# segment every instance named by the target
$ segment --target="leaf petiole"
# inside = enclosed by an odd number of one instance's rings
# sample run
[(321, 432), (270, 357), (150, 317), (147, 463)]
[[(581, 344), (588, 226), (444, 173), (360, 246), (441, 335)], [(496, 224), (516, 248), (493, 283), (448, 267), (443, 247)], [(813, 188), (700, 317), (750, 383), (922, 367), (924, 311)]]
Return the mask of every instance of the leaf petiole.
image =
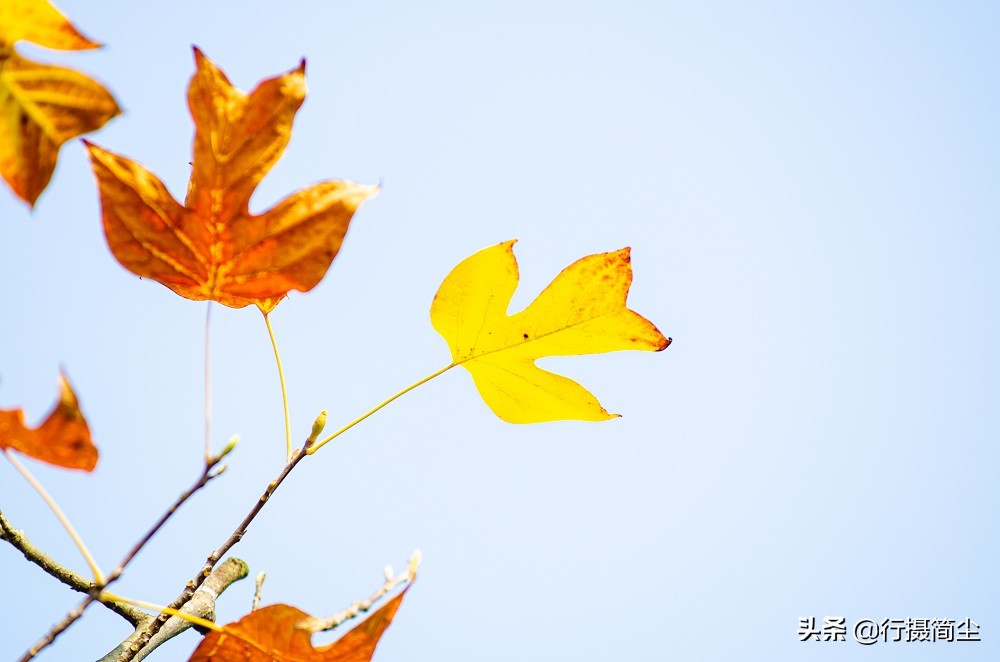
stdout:
[(2, 452), (19, 473), (23, 476), (42, 498), (55, 515), (69, 535), (89, 566), (94, 577), (94, 583), (102, 586), (105, 582), (105, 578), (99, 567), (87, 548), (82, 539), (58, 505), (41, 484), (15, 456), (5, 448)]
[(224, 632), (224, 628), (212, 621), (178, 610), (144, 601), (127, 598), (107, 591), (102, 591), (99, 599), (103, 602), (112, 602), (122, 604), (126, 604), (168, 614), (182, 619), (196, 626), (198, 626), (218, 632)]
[(280, 355), (268, 312), (263, 315), (275, 356), (282, 396), (285, 426), (286, 448), (286, 463), (291, 460), (292, 454), (291, 441), (290, 418), (286, 385)]
[(366, 419), (401, 396), (437, 377), (457, 365), (456, 363), (451, 363), (444, 367), (408, 386), (390, 397), (333, 433), (309, 447), (306, 451), (307, 454), (311, 455), (324, 445)]

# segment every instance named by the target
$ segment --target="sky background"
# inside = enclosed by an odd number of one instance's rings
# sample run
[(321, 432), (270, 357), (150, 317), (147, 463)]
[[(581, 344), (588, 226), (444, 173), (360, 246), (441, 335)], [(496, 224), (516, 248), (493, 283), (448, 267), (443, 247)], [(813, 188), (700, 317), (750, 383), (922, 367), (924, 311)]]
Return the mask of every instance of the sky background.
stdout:
[[(455, 370), (409, 394), (300, 465), (232, 552), (268, 575), (263, 598), (327, 616), (378, 588), (384, 563), (401, 568), (414, 547), (424, 551), (421, 575), (375, 655), (376, 662), (555, 660), (996, 660), (1000, 654), (998, 498), (1000, 213), (1000, 5), (988, 2), (507, 2), (217, 2), (105, 3), (64, 0), (58, 4), (85, 34), (106, 44), (99, 52), (61, 53), (21, 45), (27, 57), (78, 68), (107, 84), (126, 112), (89, 139), (152, 168), (179, 198), (186, 190), (192, 128), (184, 97), (196, 43), (244, 90), (307, 59), (308, 94), (286, 153), (251, 201), (256, 212), (311, 182), (334, 177), (384, 185), (378, 197), (362, 207), (326, 280), (308, 294), (293, 293), (272, 315), (286, 370), (295, 439), (303, 439), (320, 409), (329, 409), (331, 430), (450, 360), (446, 345), (428, 323), (430, 299), (452, 266), (483, 247), (514, 237), (523, 280), (513, 307), (523, 308), (558, 271), (583, 255), (632, 246), (635, 281), (628, 303), (675, 340), (666, 351), (546, 360), (543, 365), (580, 380), (621, 420), (516, 426), (500, 422), (482, 403), (468, 375)], [(52, 406), (60, 365), (71, 375), (102, 456), (92, 476), (27, 463), (67, 512), (103, 567), (108, 570), (200, 471), (203, 439), (202, 338), (205, 307), (125, 272), (105, 246), (95, 185), (79, 141), (65, 145), (53, 180), (34, 211), (0, 190), (0, 407), (23, 406), (34, 423)], [(115, 590), (130, 597), (168, 603), (239, 521), (284, 461), (281, 399), (271, 348), (259, 312), (213, 307), (214, 447), (240, 432), (227, 475), (197, 494), (140, 555)], [(79, 599), (5, 545), (0, 550), (0, 659), (19, 656)], [(981, 626), (981, 643), (798, 642), (799, 617), (972, 619)], [(52, 515), (11, 466), (0, 466), (0, 509), (38, 545), (81, 573), (87, 568)], [(96, 659), (130, 633), (120, 617), (95, 607), (40, 660)], [(222, 622), (248, 612), (254, 587), (249, 579), (230, 588), (217, 605)], [(185, 659), (199, 639), (190, 631), (149, 659)]]

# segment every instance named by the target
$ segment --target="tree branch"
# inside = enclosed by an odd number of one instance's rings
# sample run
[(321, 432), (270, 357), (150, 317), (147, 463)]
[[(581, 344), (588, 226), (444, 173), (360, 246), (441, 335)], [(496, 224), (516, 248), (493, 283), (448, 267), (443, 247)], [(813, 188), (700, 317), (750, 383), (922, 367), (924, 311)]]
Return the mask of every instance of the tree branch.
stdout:
[[(255, 503), (243, 520), (224, 543), (209, 556), (202, 568), (176, 599), (167, 606), (172, 609), (182, 609), (196, 591), (210, 576), (213, 568), (226, 553), (241, 540), (252, 522), (283, 481), (306, 455), (322, 428), (318, 419), (313, 432), (302, 447), (294, 452), (282, 471), (275, 479), (270, 482), (262, 495)], [(136, 659), (136, 652), (143, 649), (170, 619), (166, 614), (161, 613), (148, 625), (143, 633), (136, 639), (135, 646), (124, 650), (115, 662), (129, 662)]]
[[(215, 569), (205, 581), (193, 594), (191, 598), (180, 610), (186, 613), (208, 620), (215, 621), (215, 606), (218, 596), (233, 583), (248, 576), (248, 565), (238, 558), (229, 558)], [(143, 623), (139, 624), (134, 632), (114, 649), (101, 658), (98, 662), (114, 662), (129, 650), (137, 661), (142, 660), (166, 641), (192, 627), (190, 622), (176, 616), (169, 618), (158, 632), (141, 649), (138, 643), (146, 628), (154, 619), (149, 614)]]
[[(233, 450), (237, 441), (234, 437), (219, 455), (208, 459), (199, 477), (192, 486), (178, 497), (175, 501), (129, 551), (122, 560), (101, 585), (91, 585), (86, 598), (82, 601), (60, 621), (51, 627), (47, 633), (21, 657), (19, 662), (27, 662), (35, 656), (43, 649), (53, 643), (58, 636), (79, 619), (90, 604), (99, 599), (101, 591), (121, 576), (127, 566), (138, 553), (176, 512), (182, 504), (225, 470), (225, 464), (216, 469), (223, 457)], [(175, 609), (180, 609), (182, 605), (178, 605)], [(210, 573), (206, 572), (206, 579)]]
[[(23, 554), (26, 559), (39, 567), (47, 573), (74, 590), (83, 593), (88, 593), (96, 586), (93, 582), (81, 575), (67, 568), (31, 543), (21, 530), (15, 529), (0, 510), (0, 540), (6, 541)], [(150, 618), (147, 613), (130, 605), (102, 601), (101, 604), (124, 618), (135, 627), (145, 624)]]
[(347, 621), (369, 611), (371, 607), (389, 592), (399, 585), (412, 583), (416, 577), (416, 571), (421, 559), (421, 554), (419, 550), (415, 550), (408, 563), (407, 571), (398, 575), (394, 575), (391, 567), (387, 566), (385, 570), (385, 579), (383, 584), (378, 590), (365, 600), (352, 602), (351, 606), (326, 619), (317, 618), (310, 616), (297, 623), (296, 628), (305, 630), (313, 634), (322, 631), (332, 630)]

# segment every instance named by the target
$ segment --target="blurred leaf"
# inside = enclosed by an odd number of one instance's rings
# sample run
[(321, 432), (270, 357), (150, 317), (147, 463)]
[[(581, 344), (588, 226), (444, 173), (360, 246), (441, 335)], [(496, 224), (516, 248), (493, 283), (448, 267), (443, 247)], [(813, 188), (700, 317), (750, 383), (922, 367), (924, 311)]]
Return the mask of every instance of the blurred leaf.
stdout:
[(89, 428), (80, 408), (76, 397), (65, 375), (60, 375), (60, 398), (55, 407), (36, 429), (25, 426), (23, 409), (0, 410), (0, 448), (16, 450), (31, 457), (60, 467), (92, 471), (98, 461), (98, 452), (91, 440)]
[(81, 73), (62, 67), (39, 64), (21, 57), (14, 51), (14, 43), (23, 40), (53, 49), (78, 50), (97, 48), (98, 44), (79, 33), (63, 15), (45, 0), (1, 0), (0, 5), (0, 137), (0, 172), (16, 194), (32, 206), (50, 181), (62, 144), (71, 138), (96, 130), (120, 112), (114, 98), (98, 83)]
[(290, 290), (309, 291), (322, 279), (337, 254), (357, 206), (377, 192), (377, 188), (346, 181), (323, 181), (293, 194), (262, 215), (251, 215), (247, 208), (255, 188), (280, 157), (289, 141), (294, 115), (305, 99), (304, 60), (296, 70), (264, 81), (248, 95), (234, 88), (221, 70), (195, 48), (196, 70), (189, 87), (188, 99), (195, 126), (192, 172), (184, 207), (174, 200), (161, 181), (140, 164), (88, 143), (91, 160), (100, 187), (104, 228), (110, 249), (121, 264), (136, 275), (158, 281), (183, 297), (195, 300), (213, 300), (237, 309), (253, 303), (268, 313)]
[(629, 248), (584, 257), (563, 270), (524, 311), (508, 316), (507, 309), (520, 279), (511, 240), (478, 252), (457, 265), (445, 279), (432, 302), (431, 318), (434, 328), (445, 338), (452, 352), (453, 365), (462, 365), (470, 372), (484, 401), (500, 419), (517, 424), (569, 419), (596, 421), (617, 417), (607, 412), (593, 395), (573, 380), (536, 367), (535, 360), (542, 357), (600, 353), (628, 349), (661, 351), (670, 343), (651, 322), (625, 306), (632, 279)]

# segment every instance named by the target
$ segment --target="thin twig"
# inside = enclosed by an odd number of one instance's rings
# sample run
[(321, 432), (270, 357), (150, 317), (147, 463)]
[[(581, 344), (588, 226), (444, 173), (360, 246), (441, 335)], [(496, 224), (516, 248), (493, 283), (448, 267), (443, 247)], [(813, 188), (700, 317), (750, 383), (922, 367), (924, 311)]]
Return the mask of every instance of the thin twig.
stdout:
[[(8, 542), (16, 549), (22, 553), (27, 560), (33, 563), (50, 575), (74, 590), (83, 593), (88, 593), (95, 586), (93, 582), (64, 566), (30, 542), (23, 532), (14, 528), (4, 514), (0, 511), (0, 539)], [(150, 616), (145, 612), (127, 605), (112, 602), (100, 601), (104, 606), (123, 617), (135, 627), (149, 620)]]
[[(320, 442), (316, 441), (326, 422), (326, 411), (322, 412), (315, 422), (310, 435), (302, 447), (291, 454), (283, 470), (267, 487), (262, 495), (227, 540), (207, 558), (202, 568), (188, 584), (178, 597), (167, 606), (172, 609), (180, 609), (204, 581), (221, 557), (240, 541), (257, 515), (288, 475), (305, 456), (311, 454), (320, 446), (330, 441), (367, 418), (399, 397), (438, 376), (456, 365), (453, 363), (412, 384), (389, 398)], [(135, 648), (124, 651), (115, 662), (129, 662), (136, 658), (136, 650), (141, 650), (160, 629), (169, 617), (161, 612), (149, 625), (141, 636), (137, 638)], [(277, 352), (277, 346), (274, 344), (282, 385), (284, 393), (284, 381)], [(265, 318), (269, 331), (272, 329), (266, 313)]]
[[(184, 590), (167, 607), (174, 610), (182, 607), (210, 574), (216, 563), (234, 546), (239, 543), (255, 518), (285, 479), (302, 459), (313, 452), (318, 446), (326, 443), (367, 418), (397, 398), (447, 371), (456, 364), (449, 365), (412, 384), (391, 397), (320, 442), (316, 441), (326, 422), (326, 411), (322, 412), (315, 422), (310, 435), (302, 447), (292, 453), (282, 471), (267, 487), (264, 492), (230, 536), (222, 545), (208, 556), (204, 565), (194, 578), (188, 582)], [(135, 646), (125, 651), (117, 658), (116, 662), (129, 662), (135, 659), (137, 651), (141, 651), (163, 626), (168, 619), (168, 615), (161, 612), (135, 641)], [(283, 391), (284, 387), (283, 374), (280, 370), (280, 357), (278, 361)], [(269, 330), (271, 329), (267, 314), (265, 318)]]
[(365, 600), (353, 602), (351, 606), (326, 619), (309, 617), (299, 622), (296, 627), (312, 633), (334, 629), (345, 622), (369, 611), (375, 603), (396, 587), (414, 581), (416, 573), (416, 568), (420, 560), (420, 553), (418, 549), (410, 559), (407, 570), (399, 575), (394, 575), (391, 567), (385, 567), (385, 581), (379, 589)]
[(257, 576), (255, 582), (255, 590), (253, 598), (251, 612), (256, 611), (261, 600), (263, 583), (266, 579), (266, 575), (264, 572), (260, 572)]
[[(303, 447), (295, 451), (281, 473), (269, 483), (261, 496), (226, 541), (217, 549), (208, 556), (204, 565), (175, 600), (167, 605), (170, 609), (181, 609), (211, 573), (212, 569), (225, 554), (242, 539), (250, 525), (278, 488), (299, 462), (307, 455), (308, 441)], [(117, 662), (128, 662), (134, 659), (137, 651), (142, 650), (168, 619), (168, 615), (161, 613), (136, 640), (134, 649), (126, 650), (118, 657)]]
[(216, 466), (221, 462), (222, 458), (232, 450), (232, 446), (227, 446), (226, 450), (218, 456), (210, 458), (204, 467), (202, 473), (192, 486), (178, 497), (169, 509), (163, 513), (159, 519), (155, 522), (138, 542), (133, 546), (109, 575), (104, 587), (119, 578), (126, 568), (140, 551), (177, 511), (181, 506), (197, 492), (206, 486), (209, 482), (223, 473), (225, 465), (216, 470)]
[(3, 449), (4, 454), (14, 467), (23, 476), (42, 498), (52, 511), (63, 526), (86, 561), (92, 572), (95, 584), (104, 584), (104, 577), (98, 565), (71, 523), (55, 501), (48, 493), (42, 485), (10, 451)]
[(79, 603), (60, 621), (56, 624), (23, 655), (18, 662), (26, 662), (34, 657), (45, 648), (53, 643), (57, 637), (83, 615), (84, 611), (96, 598), (96, 585), (84, 600)]
[(215, 468), (224, 456), (232, 450), (232, 443), (219, 455), (209, 459), (197, 481), (187, 490), (179, 496), (176, 500), (128, 552), (103, 582), (95, 584), (91, 587), (86, 598), (57, 623), (30, 649), (21, 657), (20, 662), (27, 662), (55, 640), (58, 636), (80, 618), (88, 606), (98, 599), (101, 591), (120, 577), (126, 567), (159, 530), (176, 512), (182, 504), (214, 478), (220, 475), (224, 466), (217, 470)]

